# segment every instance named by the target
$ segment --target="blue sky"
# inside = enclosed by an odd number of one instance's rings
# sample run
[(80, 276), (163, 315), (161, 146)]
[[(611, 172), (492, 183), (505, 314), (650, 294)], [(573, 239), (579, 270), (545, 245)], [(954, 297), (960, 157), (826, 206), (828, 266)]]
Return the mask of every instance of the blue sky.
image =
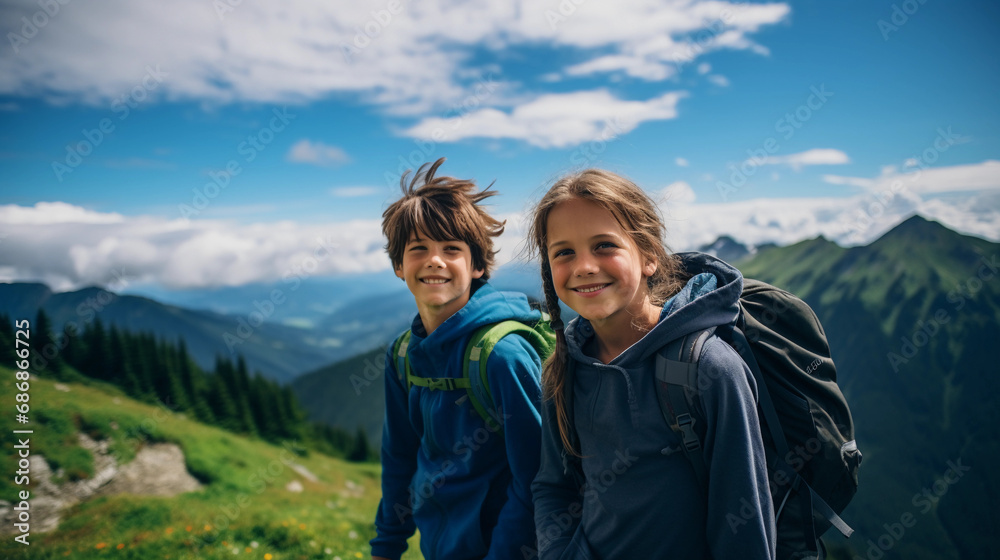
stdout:
[(1000, 84), (999, 8), (995, 3), (933, 0), (824, 2), (554, 1), (493, 4), (394, 0), (350, 3), (197, 1), (88, 3), (71, 0), (49, 15), (37, 1), (5, 2), (0, 9), (6, 39), (0, 57), (0, 281), (41, 280), (61, 289), (106, 282), (111, 270), (126, 268), (141, 282), (177, 290), (275, 280), (326, 245), (330, 253), (311, 273), (319, 277), (388, 269), (378, 226), (381, 212), (396, 195), (399, 170), (446, 156), (443, 173), (496, 184), (492, 211), (509, 219), (500, 259), (516, 257), (524, 213), (556, 177), (591, 165), (631, 176), (661, 202), (674, 249), (691, 249), (724, 233), (752, 243), (789, 243), (821, 234), (846, 245), (868, 242), (914, 211), (974, 235), (1000, 241), (1000, 117), (995, 100)]

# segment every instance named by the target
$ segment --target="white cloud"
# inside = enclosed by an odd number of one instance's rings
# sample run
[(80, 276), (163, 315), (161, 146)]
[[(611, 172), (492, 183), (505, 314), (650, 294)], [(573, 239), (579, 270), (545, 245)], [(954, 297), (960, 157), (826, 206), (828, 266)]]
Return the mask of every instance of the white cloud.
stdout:
[(751, 160), (760, 165), (786, 165), (794, 169), (798, 170), (807, 165), (828, 165), (845, 164), (851, 162), (846, 153), (835, 149), (812, 149), (803, 152), (781, 156), (770, 156), (762, 161), (756, 160)]
[(923, 198), (909, 191), (887, 196), (866, 194), (845, 198), (803, 198), (763, 199), (726, 203), (704, 203), (686, 204), (680, 199), (661, 203), (668, 230), (667, 240), (674, 250), (692, 250), (711, 242), (724, 234), (745, 243), (757, 245), (768, 242), (785, 245), (821, 235), (844, 246), (868, 244), (914, 213), (940, 222), (957, 231), (1000, 241), (1000, 197), (990, 197), (986, 193), (966, 198)]
[(125, 220), (124, 216), (116, 213), (101, 213), (62, 202), (37, 202), (34, 207), (25, 207), (14, 205), (0, 206), (0, 223), (9, 226), (57, 226), (63, 224), (118, 224)]
[[(653, 81), (661, 80), (674, 76), (679, 69), (707, 53), (722, 49), (747, 50), (766, 56), (769, 50), (753, 41), (747, 36), (763, 26), (781, 22), (791, 13), (788, 4), (735, 4), (727, 2), (694, 2), (686, 0), (651, 2), (640, 0), (629, 0), (612, 3), (589, 3), (576, 6), (571, 15), (555, 23), (555, 41), (560, 44), (595, 50), (601, 47), (602, 54), (572, 66), (565, 72), (570, 75), (583, 75), (620, 72), (632, 77)], [(697, 70), (703, 74), (707, 72), (703, 63)]]
[(690, 185), (683, 181), (677, 181), (663, 188), (658, 199), (667, 205), (677, 203), (681, 203), (688, 204), (693, 203), (696, 199), (696, 194)]
[(447, 118), (436, 117), (426, 119), (404, 132), (409, 136), (443, 142), (453, 142), (467, 138), (520, 139), (542, 148), (562, 147), (600, 138), (605, 139), (629, 132), (643, 122), (676, 118), (678, 100), (686, 96), (686, 92), (670, 92), (645, 101), (633, 101), (618, 99), (604, 89), (591, 91), (543, 95), (516, 107), (508, 113), (494, 108), (479, 109), (462, 116)]
[(707, 78), (708, 81), (718, 86), (723, 87), (727, 87), (730, 85), (730, 81), (724, 76), (716, 74), (717, 75), (709, 75)]
[(381, 191), (379, 188), (370, 186), (354, 186), (352, 187), (340, 187), (331, 189), (331, 194), (336, 197), (342, 198), (361, 197), (373, 195)]
[(607, 55), (571, 66), (565, 70), (568, 76), (584, 76), (604, 72), (622, 71), (629, 76), (650, 81), (661, 81), (676, 75), (676, 68), (670, 65), (643, 57), (619, 55)]
[[(60, 291), (91, 285), (108, 285), (124, 277), (129, 283), (154, 284), (173, 289), (221, 286), (273, 281), (292, 276), (334, 276), (339, 274), (388, 270), (379, 220), (360, 220), (320, 225), (305, 225), (290, 221), (241, 225), (227, 220), (190, 220), (100, 213), (59, 202), (23, 207), (12, 205), (0, 206), (0, 281), (41, 281)], [(692, 187), (680, 180), (655, 193), (666, 220), (668, 243), (673, 250), (693, 250), (725, 234), (750, 245), (768, 242), (787, 244), (822, 235), (845, 246), (869, 243), (915, 212), (940, 222), (953, 229), (1000, 242), (1000, 195), (995, 189), (966, 197), (942, 196), (925, 198), (909, 190), (896, 193), (867, 193), (847, 198), (760, 199), (728, 203), (698, 203)], [(504, 264), (523, 255), (526, 214), (497, 215), (507, 221), (507, 231), (499, 240), (498, 264)]]
[(680, 166), (681, 167), (686, 167), (690, 164), (689, 163), (687, 159), (681, 157), (677, 157), (675, 160), (676, 165)]
[(702, 75), (709, 73), (711, 70), (711, 65), (708, 63), (700, 63), (697, 68), (697, 72)]
[(303, 139), (293, 145), (290, 149), (286, 157), (288, 161), (300, 163), (305, 163), (323, 166), (337, 165), (349, 162), (350, 158), (343, 149), (318, 142), (314, 143), (307, 139)]
[[(557, 2), (547, 6), (526, 0), (507, 3), (434, 1), (387, 3), (383, 0), (331, 3), (302, 0), (234, 3), (216, 2), (177, 0), (168, 3), (107, 0), (80, 10), (64, 8), (22, 46), (0, 51), (0, 94), (43, 98), (53, 103), (81, 103), (106, 106), (140, 84), (148, 67), (159, 67), (166, 77), (150, 94), (150, 100), (196, 100), (210, 104), (241, 102), (289, 103), (306, 102), (344, 93), (398, 115), (422, 115), (443, 110), (464, 98), (483, 69), (470, 53), (478, 46), (497, 53), (513, 46), (573, 52), (572, 74), (583, 75), (618, 72), (644, 80), (663, 80), (710, 51), (735, 48), (765, 54), (767, 49), (748, 38), (763, 26), (786, 20), (791, 10), (785, 3), (751, 4), (713, 0), (629, 0), (583, 3), (556, 23), (546, 13), (563, 9)], [(0, 6), (4, 21), (18, 22), (39, 10), (36, 0), (13, 0)], [(555, 62), (540, 72), (561, 74), (567, 71)]]
[(877, 178), (849, 177), (825, 175), (822, 180), (831, 184), (850, 185), (878, 191), (896, 192), (902, 190), (923, 194), (981, 190), (996, 191), (1000, 190), (1000, 161), (990, 160), (975, 164), (919, 169), (920, 162), (916, 160), (907, 160), (909, 167), (919, 166), (916, 170), (900, 172), (893, 166), (884, 167)]
[(67, 289), (96, 284), (108, 284), (110, 278), (123, 274), (136, 283), (155, 283), (174, 289), (244, 284), (254, 282), (279, 280), (287, 275), (309, 276), (381, 270), (389, 267), (379, 220), (363, 220), (321, 225), (304, 225), (289, 221), (243, 225), (228, 220), (192, 220), (99, 213), (60, 202), (24, 207), (13, 205), (0, 206), (0, 223), (6, 236), (0, 243), (0, 262), (5, 263), (0, 281), (41, 280), (56, 289)]

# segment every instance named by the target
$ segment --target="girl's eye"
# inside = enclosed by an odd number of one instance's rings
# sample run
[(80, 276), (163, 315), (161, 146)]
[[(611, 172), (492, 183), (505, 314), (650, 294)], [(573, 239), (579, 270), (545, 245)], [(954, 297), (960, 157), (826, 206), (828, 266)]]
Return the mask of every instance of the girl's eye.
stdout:
[(605, 241), (606, 242), (601, 242), (596, 245), (597, 250), (598, 249), (617, 248), (615, 244), (611, 242)]
[(553, 254), (551, 258), (559, 258), (559, 257), (572, 254), (574, 252), (570, 249), (562, 249), (557, 251)]

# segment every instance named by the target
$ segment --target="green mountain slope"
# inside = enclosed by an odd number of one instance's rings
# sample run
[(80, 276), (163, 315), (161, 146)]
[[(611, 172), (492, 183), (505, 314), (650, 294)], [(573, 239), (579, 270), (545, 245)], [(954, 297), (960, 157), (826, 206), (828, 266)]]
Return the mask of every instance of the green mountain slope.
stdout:
[[(54, 471), (61, 468), (65, 479), (93, 477), (91, 453), (76, 445), (76, 432), (82, 430), (96, 439), (109, 439), (114, 456), (126, 463), (148, 442), (175, 442), (183, 451), (187, 468), (204, 486), (199, 490), (168, 497), (122, 494), (94, 497), (65, 511), (60, 526), (49, 534), (31, 530), (28, 548), (6, 534), (0, 544), (0, 557), (41, 559), (113, 557), (190, 559), (243, 557), (256, 559), (319, 558), (367, 558), (369, 540), (374, 534), (372, 519), (380, 497), (378, 465), (349, 463), (314, 453), (302, 456), (289, 449), (238, 436), (193, 421), (172, 412), (129, 399), (115, 389), (101, 384), (59, 384), (37, 377), (30, 382), (30, 424), (14, 424), (14, 412), (0, 416), (0, 428), (8, 435), (15, 429), (32, 429), (31, 454), (46, 456)], [(3, 402), (14, 402), (13, 371), (0, 367)], [(0, 499), (14, 502), (15, 491), (26, 490), (11, 477), (0, 483)], [(9, 451), (0, 457), (0, 469), (11, 475), (17, 470), (16, 459)], [(37, 476), (26, 489), (34, 493), (38, 483)], [(289, 484), (300, 485), (301, 491), (289, 490)], [(411, 549), (406, 558), (421, 557)]]
[[(799, 295), (812, 306), (824, 325), (838, 369), (839, 381), (852, 407), (859, 445), (865, 456), (860, 475), (861, 488), (845, 515), (858, 532), (848, 542), (856, 554), (871, 557), (919, 559), (1000, 557), (1000, 543), (988, 535), (1000, 524), (1000, 514), (993, 505), (1000, 499), (1000, 481), (993, 466), (1000, 460), (1000, 368), (994, 352), (1000, 339), (1000, 244), (962, 235), (915, 215), (868, 246), (844, 249), (820, 238), (790, 246), (765, 250), (740, 266), (745, 275), (766, 281)], [(913, 521), (911, 528), (900, 525), (903, 517)]]
[(303, 375), (294, 380), (290, 386), (311, 420), (338, 427), (352, 432), (357, 428), (363, 428), (376, 450), (380, 444), (384, 411), (385, 407), (383, 377), (386, 347), (381, 347)]

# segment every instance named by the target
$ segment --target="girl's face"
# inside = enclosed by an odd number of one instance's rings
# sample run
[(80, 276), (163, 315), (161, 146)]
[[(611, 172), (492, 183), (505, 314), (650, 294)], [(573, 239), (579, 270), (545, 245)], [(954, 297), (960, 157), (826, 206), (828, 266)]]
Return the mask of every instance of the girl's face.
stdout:
[(633, 318), (649, 312), (648, 293), (646, 279), (656, 271), (657, 262), (642, 255), (632, 240), (609, 211), (588, 200), (574, 198), (553, 206), (547, 218), (547, 250), (554, 287), (559, 299), (598, 328), (606, 324), (626, 326), (632, 323)]

